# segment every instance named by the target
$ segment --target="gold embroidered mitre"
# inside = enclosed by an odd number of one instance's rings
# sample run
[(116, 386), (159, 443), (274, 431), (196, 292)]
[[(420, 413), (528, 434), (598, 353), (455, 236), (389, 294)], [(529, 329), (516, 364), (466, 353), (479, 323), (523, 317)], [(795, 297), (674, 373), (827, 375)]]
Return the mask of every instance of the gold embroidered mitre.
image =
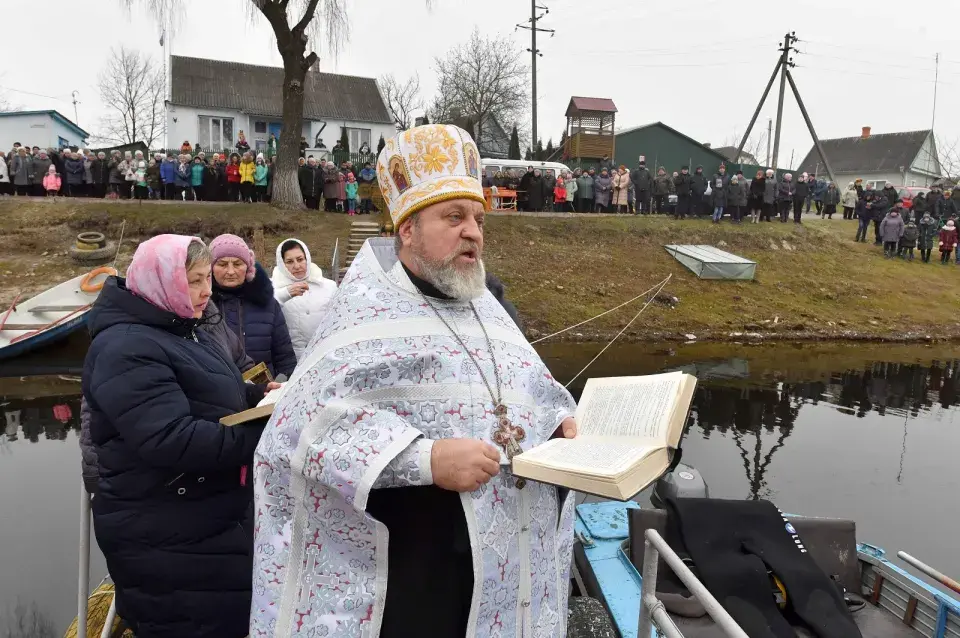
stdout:
[(469, 133), (455, 126), (449, 125), (430, 124), (409, 129), (388, 140), (379, 155), (377, 163), (377, 173), (380, 190), (387, 205), (395, 228), (411, 215), (434, 203), (455, 199), (470, 199), (485, 203), (480, 177), (481, 171), (480, 157), (477, 147)]

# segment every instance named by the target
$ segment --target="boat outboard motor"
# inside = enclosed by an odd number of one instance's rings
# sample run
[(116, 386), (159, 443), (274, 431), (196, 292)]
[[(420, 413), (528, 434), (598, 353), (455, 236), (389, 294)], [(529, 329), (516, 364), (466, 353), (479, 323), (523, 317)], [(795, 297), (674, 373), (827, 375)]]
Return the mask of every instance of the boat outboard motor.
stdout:
[(664, 509), (664, 500), (669, 496), (680, 498), (709, 498), (708, 488), (701, 474), (696, 468), (679, 462), (676, 467), (657, 480), (650, 498), (652, 505), (658, 509)]

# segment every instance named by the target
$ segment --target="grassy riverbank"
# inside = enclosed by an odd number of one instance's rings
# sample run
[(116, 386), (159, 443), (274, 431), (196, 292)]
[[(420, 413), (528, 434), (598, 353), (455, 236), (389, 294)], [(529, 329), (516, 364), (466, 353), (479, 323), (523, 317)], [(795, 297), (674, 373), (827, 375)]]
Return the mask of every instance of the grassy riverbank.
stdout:
[[(960, 337), (960, 321), (956, 301), (960, 292), (960, 267), (883, 259), (879, 247), (851, 242), (856, 223), (807, 217), (801, 227), (790, 224), (735, 225), (636, 217), (562, 218), (500, 216), (488, 218), (485, 254), (488, 269), (503, 278), (533, 337), (548, 334), (620, 304), (673, 274), (659, 301), (650, 305), (624, 336), (637, 341), (686, 340), (689, 333), (699, 340), (751, 341), (820, 339), (871, 340), (918, 340)], [(65, 252), (78, 231), (100, 230), (116, 241), (123, 221), (127, 223), (119, 265), (126, 266), (138, 240), (163, 232), (195, 233), (209, 239), (224, 231), (251, 237), (255, 229), (264, 229), (267, 266), (273, 265), (273, 248), (284, 238), (295, 235), (310, 244), (315, 262), (326, 271), (335, 239), (346, 240), (350, 218), (318, 213), (281, 214), (262, 205), (135, 204), (74, 200), (20, 200), (0, 199), (0, 303), (4, 308), (21, 289), (27, 296), (85, 270), (71, 262)], [(711, 244), (759, 262), (755, 282), (701, 281), (666, 253), (663, 244)], [(637, 302), (565, 335), (576, 340), (603, 340), (617, 333), (642, 305)]]

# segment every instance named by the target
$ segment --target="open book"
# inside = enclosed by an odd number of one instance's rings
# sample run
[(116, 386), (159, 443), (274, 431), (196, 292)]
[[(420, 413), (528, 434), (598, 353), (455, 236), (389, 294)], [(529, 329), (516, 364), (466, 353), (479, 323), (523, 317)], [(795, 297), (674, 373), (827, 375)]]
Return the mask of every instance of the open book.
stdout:
[(514, 457), (512, 463), (513, 473), (520, 477), (570, 488), (574, 490), (619, 500), (628, 500), (661, 476), (670, 466), (672, 453), (679, 445), (697, 382), (696, 377), (680, 372), (645, 376), (590, 379), (586, 384), (576, 412), (578, 434), (575, 439), (554, 439)]

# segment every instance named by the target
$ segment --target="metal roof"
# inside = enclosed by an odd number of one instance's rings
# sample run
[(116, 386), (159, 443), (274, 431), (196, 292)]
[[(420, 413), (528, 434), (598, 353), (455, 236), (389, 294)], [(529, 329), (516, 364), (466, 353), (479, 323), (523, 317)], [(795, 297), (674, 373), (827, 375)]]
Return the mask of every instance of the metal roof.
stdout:
[(617, 109), (612, 99), (575, 96), (571, 98), (565, 117), (569, 117), (573, 112), (580, 111), (592, 111), (599, 112), (616, 113)]
[[(849, 173), (900, 172), (912, 166), (927, 138), (931, 133), (930, 129), (900, 133), (872, 134), (865, 138), (860, 136), (822, 140), (824, 151), (835, 173)], [(817, 163), (821, 161), (814, 145), (794, 172), (816, 173)]]
[(0, 117), (39, 115), (48, 115), (53, 118), (59, 120), (66, 126), (75, 130), (85, 138), (90, 137), (90, 134), (68, 118), (56, 110), (49, 110), (12, 111), (0, 112)]
[[(276, 117), (282, 117), (283, 89), (283, 68), (244, 64), (233, 62), (171, 55), (171, 104), (199, 108), (212, 108), (234, 110), (249, 114)], [(375, 79), (326, 73), (311, 70), (306, 73), (304, 97), (304, 117), (313, 120), (327, 119), (388, 124), (393, 123)]]

